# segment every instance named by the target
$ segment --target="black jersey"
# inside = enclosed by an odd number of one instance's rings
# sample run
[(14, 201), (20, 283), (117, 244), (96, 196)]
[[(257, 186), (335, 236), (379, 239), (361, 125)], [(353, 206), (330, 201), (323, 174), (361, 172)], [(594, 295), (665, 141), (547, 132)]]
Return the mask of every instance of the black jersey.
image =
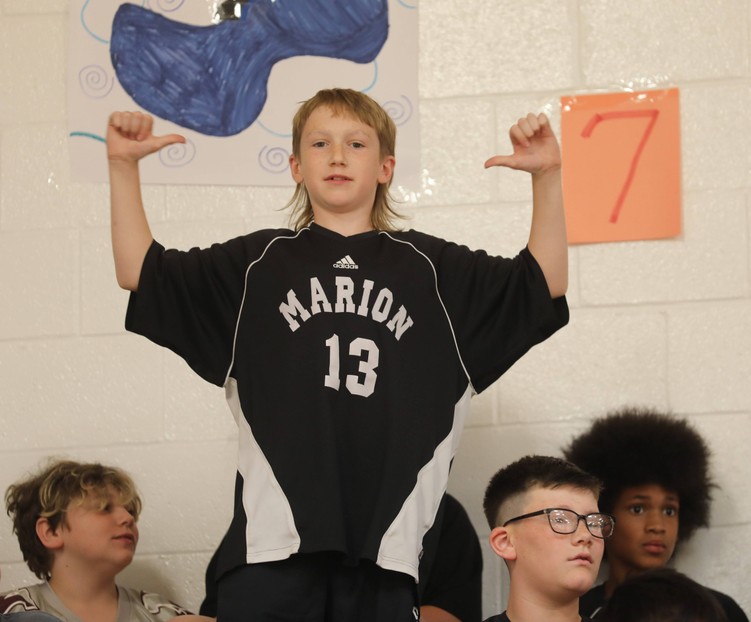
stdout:
[(417, 577), (422, 538), (431, 525), (446, 486), (450, 463), (455, 453), (471, 395), (486, 388), (528, 350), (567, 322), (568, 312), (564, 297), (552, 301), (539, 265), (525, 248), (515, 259), (497, 258), (414, 231), (391, 233), (376, 231), (345, 237), (314, 224), (298, 232), (287, 230), (260, 231), (202, 250), (166, 251), (155, 241), (144, 260), (138, 291), (131, 296), (125, 327), (177, 352), (202, 378), (223, 387), (240, 430), (235, 514), (219, 560), (219, 573), (239, 564), (279, 560), (299, 552), (340, 551), (353, 563), (364, 557), (383, 567)]

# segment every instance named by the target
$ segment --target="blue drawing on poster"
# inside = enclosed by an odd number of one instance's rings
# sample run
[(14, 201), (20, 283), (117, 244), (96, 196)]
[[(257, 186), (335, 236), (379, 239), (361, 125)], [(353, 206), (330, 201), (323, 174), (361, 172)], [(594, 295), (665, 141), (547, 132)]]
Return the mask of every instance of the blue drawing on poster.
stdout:
[(374, 60), (388, 37), (388, 0), (251, 0), (243, 5), (240, 18), (209, 26), (195, 26), (171, 20), (157, 13), (130, 3), (122, 4), (116, 12), (113, 22), (110, 52), (118, 80), (129, 95), (143, 108), (160, 117), (207, 135), (226, 136), (237, 134), (251, 125), (261, 112), (267, 96), (267, 82), (273, 65), (280, 60), (296, 56), (320, 56), (366, 63)]

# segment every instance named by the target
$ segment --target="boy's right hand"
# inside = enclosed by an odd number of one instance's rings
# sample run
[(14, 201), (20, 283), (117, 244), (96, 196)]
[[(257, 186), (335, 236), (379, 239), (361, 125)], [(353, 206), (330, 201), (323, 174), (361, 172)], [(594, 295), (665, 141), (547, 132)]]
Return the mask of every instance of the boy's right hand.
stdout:
[(109, 118), (106, 137), (107, 153), (110, 162), (120, 161), (134, 163), (144, 157), (161, 149), (166, 146), (177, 143), (185, 143), (185, 138), (178, 134), (170, 134), (162, 136), (154, 136), (152, 132), (153, 122), (151, 115), (136, 111), (134, 112), (113, 112)]

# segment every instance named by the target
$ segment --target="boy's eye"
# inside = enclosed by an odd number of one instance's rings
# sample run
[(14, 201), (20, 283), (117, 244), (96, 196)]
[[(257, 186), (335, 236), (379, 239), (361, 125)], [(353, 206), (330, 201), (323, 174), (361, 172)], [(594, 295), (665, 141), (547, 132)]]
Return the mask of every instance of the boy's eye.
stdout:
[(670, 517), (674, 517), (678, 515), (678, 508), (672, 507), (665, 507), (664, 510), (665, 515)]
[(313, 143), (312, 146), (317, 148), (324, 147), (326, 143), (323, 141), (317, 141)]
[(356, 149), (364, 148), (365, 147), (364, 143), (357, 141), (355, 141), (351, 143), (351, 146)]
[(633, 514), (634, 514), (638, 515), (643, 513), (645, 508), (641, 505), (634, 505), (629, 507), (629, 511)]

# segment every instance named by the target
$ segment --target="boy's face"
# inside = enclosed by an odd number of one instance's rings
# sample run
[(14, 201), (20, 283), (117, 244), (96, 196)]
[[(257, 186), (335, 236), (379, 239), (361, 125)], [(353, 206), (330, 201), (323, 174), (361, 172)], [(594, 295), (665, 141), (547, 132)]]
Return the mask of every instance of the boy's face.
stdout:
[(98, 499), (87, 497), (82, 503), (74, 502), (67, 507), (64, 521), (59, 525), (58, 532), (62, 540), (62, 546), (57, 554), (65, 556), (67, 561), (84, 563), (91, 568), (115, 574), (127, 566), (132, 561), (138, 541), (138, 528), (129, 508), (123, 506), (120, 496), (116, 490), (109, 488), (109, 503), (100, 510)]
[[(512, 568), (512, 583), (517, 582), (517, 588), (542, 594), (552, 602), (562, 603), (578, 597), (588, 591), (596, 580), (604, 549), (604, 540), (591, 535), (583, 521), (579, 521), (576, 532), (569, 534), (561, 534), (553, 531), (547, 515), (539, 515), (508, 524), (506, 528), (513, 550), (513, 556), (507, 560)], [(597, 500), (592, 492), (569, 487), (550, 489), (537, 487), (530, 490), (522, 499), (522, 503), (513, 509), (517, 516), (549, 508), (569, 509), (581, 515), (598, 512)], [(504, 516), (505, 521), (514, 516)]]
[(395, 161), (392, 155), (381, 158), (379, 140), (375, 130), (345, 112), (335, 115), (330, 108), (323, 106), (312, 111), (301, 132), (300, 155), (290, 157), (290, 168), (295, 182), (304, 184), (308, 192), (316, 221), (323, 225), (333, 217), (358, 214), (370, 217), (378, 184), (391, 180)]
[(614, 534), (607, 542), (608, 560), (612, 568), (618, 567), (628, 571), (639, 571), (665, 566), (672, 556), (677, 543), (679, 523), (679, 509), (680, 505), (678, 495), (656, 484), (649, 484), (624, 488), (615, 500), (612, 514), (616, 517), (616, 528)]

